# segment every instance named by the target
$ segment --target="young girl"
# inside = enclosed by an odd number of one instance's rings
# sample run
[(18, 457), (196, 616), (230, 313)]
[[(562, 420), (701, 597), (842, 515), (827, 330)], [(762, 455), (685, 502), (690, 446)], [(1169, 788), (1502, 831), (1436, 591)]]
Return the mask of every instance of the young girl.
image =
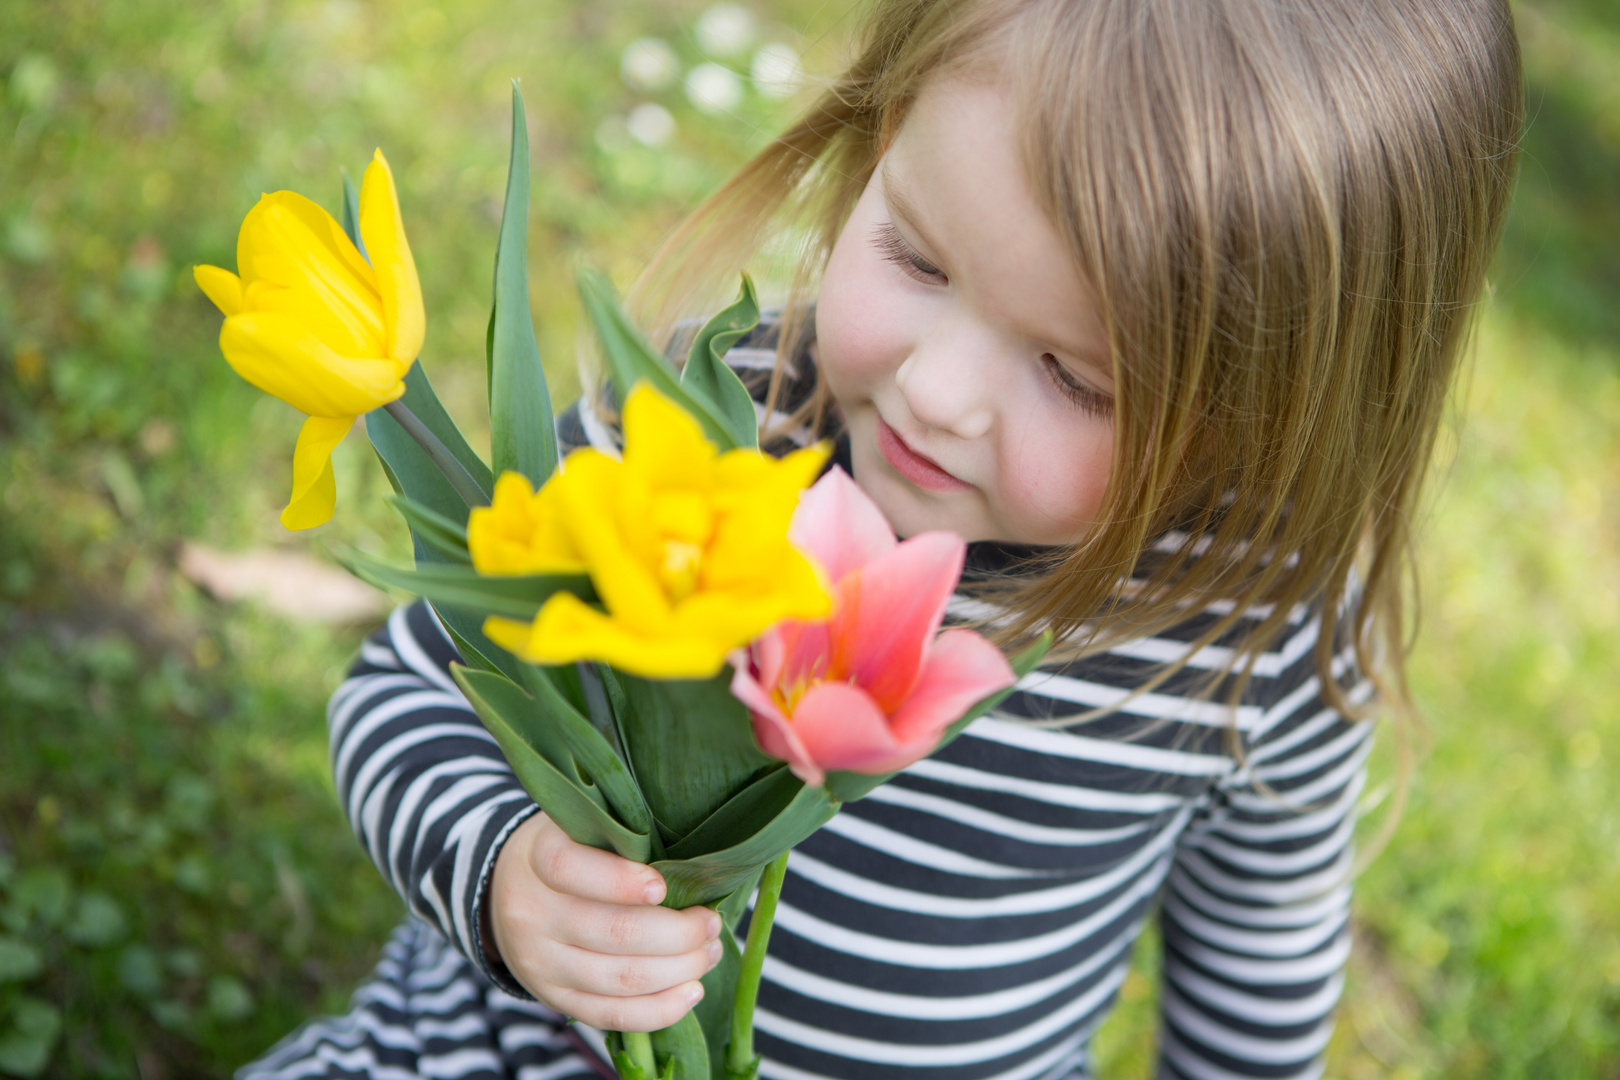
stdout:
[[(777, 227), (808, 227), (806, 277), (817, 303), (791, 303), (730, 355), (755, 388), (776, 447), (833, 434), (842, 461), (902, 534), (949, 527), (974, 543), (957, 613), (1010, 641), (1043, 625), (1063, 633), (1068, 651), (956, 742), (845, 810), (792, 854), (756, 1019), (766, 1078), (1072, 1078), (1085, 1076), (1087, 1040), (1117, 994), (1136, 935), (1156, 911), (1164, 941), (1160, 1075), (1204, 1079), (1319, 1076), (1347, 953), (1351, 831), (1369, 743), (1368, 709), (1404, 707), (1402, 576), (1426, 463), (1507, 199), (1520, 116), (1516, 44), (1505, 1), (1489, 0), (879, 0), (857, 62), (802, 120), (751, 162), (681, 230), (653, 270), (663, 311), (693, 310)], [(601, 1073), (594, 1028), (656, 1030), (686, 1012), (718, 950), (712, 912), (659, 908), (664, 886), (653, 870), (571, 842), (525, 795), (446, 673), (456, 654), (428, 608), (411, 605), (370, 640), (329, 710), (337, 790), (360, 840), (412, 910), (346, 1017), (309, 1024), (241, 1075), (577, 1078)], [(587, 400), (560, 420), (564, 442), (611, 444), (613, 426)]]

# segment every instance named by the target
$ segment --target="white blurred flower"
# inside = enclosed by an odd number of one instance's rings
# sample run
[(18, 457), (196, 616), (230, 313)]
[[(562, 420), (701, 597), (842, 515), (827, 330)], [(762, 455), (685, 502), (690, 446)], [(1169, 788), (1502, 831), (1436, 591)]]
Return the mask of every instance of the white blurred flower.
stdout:
[(752, 43), (755, 31), (754, 18), (749, 11), (737, 4), (722, 2), (709, 7), (699, 18), (695, 26), (695, 34), (700, 47), (710, 55), (726, 57), (740, 53)]
[(676, 121), (669, 111), (661, 105), (649, 102), (638, 105), (630, 111), (626, 121), (626, 128), (631, 137), (646, 146), (655, 147), (665, 144), (675, 133)]
[(671, 85), (679, 75), (679, 62), (673, 50), (667, 43), (655, 37), (643, 37), (629, 43), (621, 53), (621, 77), (628, 86), (639, 91), (655, 91)]
[(751, 68), (751, 76), (759, 92), (767, 98), (780, 99), (788, 97), (798, 88), (802, 75), (802, 68), (799, 55), (791, 46), (780, 43), (771, 43), (763, 46), (755, 53)]
[(724, 113), (734, 108), (741, 102), (743, 91), (741, 80), (729, 69), (713, 63), (706, 63), (696, 67), (689, 72), (685, 81), (685, 90), (688, 98), (700, 111), (710, 114)]

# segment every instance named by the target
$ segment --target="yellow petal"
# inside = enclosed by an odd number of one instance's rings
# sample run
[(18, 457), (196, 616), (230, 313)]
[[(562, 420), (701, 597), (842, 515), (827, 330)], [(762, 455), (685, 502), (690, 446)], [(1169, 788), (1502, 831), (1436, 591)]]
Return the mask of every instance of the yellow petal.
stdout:
[(626, 401), (623, 417), (625, 436), (624, 465), (654, 487), (664, 486), (703, 489), (711, 486), (717, 447), (705, 437), (698, 421), (646, 383), (642, 382), (635, 385)]
[(330, 455), (353, 425), (355, 416), (337, 417), (309, 416), (301, 429), (294, 454), (292, 495), (281, 515), (281, 523), (290, 530), (303, 530), (323, 524), (331, 518), (335, 502), (335, 481)]
[(384, 306), (377, 290), (376, 276), (335, 221), (324, 209), (299, 194), (283, 191), (264, 196), (244, 221), (238, 244), (238, 259), (247, 309), (276, 311), (294, 316), (340, 356), (387, 356), (387, 335), (384, 322)]
[[(570, 455), (562, 472), (554, 481), (573, 544), (588, 562), (590, 576), (597, 592), (613, 615), (641, 633), (653, 633), (668, 626), (670, 604), (656, 575), (654, 556), (642, 557), (627, 543), (616, 508), (620, 486), (626, 482), (624, 465), (594, 451), (584, 450)], [(647, 534), (646, 522), (641, 522), (640, 531)]]
[(548, 599), (532, 625), (491, 616), (484, 624), (484, 632), (490, 639), (530, 663), (563, 664), (582, 659), (597, 659), (625, 672), (650, 678), (706, 679), (721, 670), (727, 650), (710, 642), (688, 636), (662, 637), (641, 635), (590, 607), (571, 593), (557, 593)]
[(484, 574), (582, 573), (587, 566), (574, 548), (563, 522), (563, 510), (553, 488), (549, 484), (536, 494), (523, 475), (508, 470), (496, 480), (491, 506), (472, 509), (467, 528), (469, 549), (475, 569)]
[(806, 620), (828, 617), (833, 604), (817, 565), (789, 546), (771, 565), (769, 576), (758, 578), (728, 589), (707, 589), (695, 593), (676, 608), (673, 621), (679, 632), (712, 641), (727, 648), (746, 643), (770, 625), (785, 618)]
[(237, 275), (221, 268), (209, 265), (194, 266), (194, 278), (199, 286), (213, 303), (227, 316), (236, 315), (243, 309), (243, 292), (241, 280)]
[(374, 270), (388, 332), (388, 354), (407, 369), (420, 351), (425, 335), (425, 313), (418, 275), (407, 241), (392, 174), (381, 151), (377, 150), (364, 175), (359, 203), (359, 228)]
[(249, 383), (313, 416), (359, 416), (401, 396), (405, 388), (393, 362), (382, 359), (356, 359), (337, 355), (306, 328), (286, 315), (248, 312), (227, 318), (221, 331), (220, 346), (231, 366)]

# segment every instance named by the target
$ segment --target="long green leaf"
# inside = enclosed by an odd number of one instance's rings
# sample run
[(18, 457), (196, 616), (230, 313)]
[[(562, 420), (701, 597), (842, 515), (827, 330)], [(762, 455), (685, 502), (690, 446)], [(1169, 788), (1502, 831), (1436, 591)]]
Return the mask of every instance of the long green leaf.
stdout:
[(731, 306), (712, 317), (700, 330), (691, 347), (686, 364), (681, 373), (681, 383), (684, 388), (701, 394), (719, 405), (724, 423), (739, 447), (758, 447), (758, 421), (752, 396), (734, 370), (724, 362), (724, 356), (734, 344), (759, 324), (759, 310), (752, 279), (744, 272), (739, 297)]
[[(853, 801), (862, 797), (894, 776), (893, 772), (875, 776), (845, 771), (828, 772), (825, 786), (835, 798), (842, 802)], [(1017, 688), (1015, 684), (978, 702), (947, 728), (939, 742), (930, 753), (935, 753), (956, 738), (973, 721), (997, 706)], [(1022, 679), (1044, 658), (1052, 643), (1051, 632), (1044, 632), (1037, 640), (1009, 661), (1017, 679)]]
[(492, 309), (486, 341), (493, 472), (498, 476), (508, 470), (519, 472), (538, 488), (556, 469), (557, 451), (551, 401), (532, 322), (527, 269), (527, 240), (530, 179), (529, 147), (522, 99), (515, 78), (512, 91), (512, 128), (507, 186), (495, 262)]
[(747, 709), (729, 693), (729, 677), (724, 673), (708, 680), (649, 680), (617, 673), (626, 703), (619, 718), (623, 743), (628, 748), (633, 771), (655, 819), (669, 831), (665, 842), (674, 845), (762, 772), (779, 764), (756, 748)]
[(369, 262), (369, 257), (359, 230), (358, 194), (346, 171), (342, 175), (343, 190), (342, 215), (341, 222), (345, 232), (362, 257)]
[(687, 859), (655, 861), (652, 865), (662, 874), (669, 887), (664, 905), (677, 908), (713, 902), (730, 894), (758, 872), (763, 865), (800, 843), (833, 817), (841, 805), (822, 787), (801, 787), (800, 791), (784, 809), (745, 841), (726, 849)]
[(578, 274), (577, 281), (584, 308), (597, 333), (621, 404), (638, 382), (646, 381), (698, 420), (709, 438), (723, 451), (739, 446), (725, 421), (723, 409), (705, 394), (683, 386), (672, 365), (649, 345), (624, 312), (611, 283), (601, 273), (584, 266)]
[(495, 738), (525, 790), (574, 841), (613, 852), (637, 862), (647, 862), (651, 852), (648, 835), (636, 833), (615, 819), (607, 807), (604, 795), (586, 778), (566, 775), (507, 718), (508, 714), (519, 716), (533, 703), (521, 689), (501, 676), (453, 664), (452, 675), (486, 727)]
[(758, 829), (760, 822), (771, 820), (789, 804), (804, 783), (783, 765), (766, 773), (740, 791), (666, 852), (666, 858), (678, 860), (728, 848), (744, 841)]
[(471, 564), (468, 548), (466, 524), (454, 521), (403, 495), (395, 495), (389, 500), (405, 519), (415, 537), (452, 563)]
[(352, 550), (338, 553), (339, 560), (360, 578), (380, 587), (393, 587), (416, 593), (438, 606), (463, 609), (481, 616), (494, 615), (523, 620), (533, 619), (546, 599), (559, 591), (571, 592), (589, 602), (596, 598), (588, 577), (581, 575), (539, 575), (525, 576), (481, 575), (470, 566), (443, 562), (420, 564), (414, 568), (398, 567), (361, 552)]
[[(378, 409), (366, 414), (367, 436), (401, 485), (402, 493), (448, 518), (465, 521), (471, 508), (443, 476), (439, 469), (421, 448), (385, 410)], [(419, 361), (414, 363), (405, 378), (406, 390), (403, 402), (465, 467), (487, 499), (492, 492), (492, 473), (472, 450), (438, 399)]]
[(545, 730), (542, 737), (553, 740), (601, 790), (618, 819), (635, 832), (647, 834), (652, 831), (650, 814), (629, 770), (597, 728), (571, 705), (543, 670), (532, 665), (524, 665), (525, 683), (535, 704), (534, 718), (536, 731)]

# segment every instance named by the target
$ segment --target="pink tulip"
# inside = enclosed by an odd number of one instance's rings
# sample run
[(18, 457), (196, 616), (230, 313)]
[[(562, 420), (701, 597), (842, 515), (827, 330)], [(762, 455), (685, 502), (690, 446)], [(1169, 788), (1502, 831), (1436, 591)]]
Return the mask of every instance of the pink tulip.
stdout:
[(962, 571), (967, 545), (955, 534), (935, 530), (898, 542), (878, 508), (841, 469), (835, 468), (802, 495), (789, 532), (794, 542), (819, 561), (834, 584), (834, 612), (827, 621), (784, 620), (729, 658), (735, 672), (731, 690), (752, 712), (755, 737), (765, 753), (785, 761), (806, 784), (820, 786), (829, 770), (847, 770), (873, 775), (895, 771), (933, 751), (946, 728), (979, 700), (1014, 683), (1015, 676), (1001, 652), (976, 632), (956, 627), (939, 633), (946, 606)]

